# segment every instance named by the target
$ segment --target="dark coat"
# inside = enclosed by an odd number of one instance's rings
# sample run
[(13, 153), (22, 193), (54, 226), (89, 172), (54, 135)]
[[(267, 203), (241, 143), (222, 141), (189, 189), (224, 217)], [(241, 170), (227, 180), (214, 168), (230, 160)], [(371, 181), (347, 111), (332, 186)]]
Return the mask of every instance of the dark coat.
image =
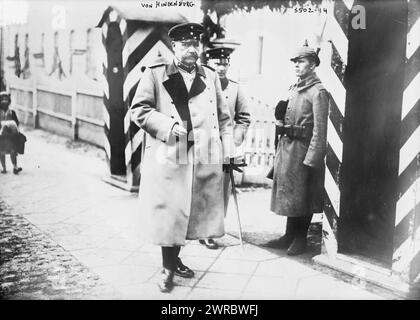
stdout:
[[(141, 216), (143, 237), (160, 246), (184, 245), (186, 239), (198, 239), (224, 236), (224, 214), (222, 156), (231, 156), (228, 149), (233, 147), (232, 124), (228, 108), (222, 94), (221, 85), (216, 73), (207, 67), (197, 66), (197, 72), (189, 93), (177, 67), (172, 63), (154, 66), (146, 70), (142, 76), (133, 99), (130, 112), (133, 121), (147, 133), (144, 154), (141, 164), (141, 180), (139, 188), (139, 212)], [(193, 144), (187, 144), (186, 139), (175, 143), (171, 138), (171, 130), (175, 123), (183, 124), (190, 134)], [(177, 157), (186, 154), (186, 159)]]
[(16, 153), (23, 154), (26, 140), (26, 136), (19, 132), (18, 125), (19, 127), (19, 122), (17, 117), (15, 111), (9, 109), (6, 111), (0, 109), (0, 152), (8, 154), (12, 153)]
[(274, 171), (271, 204), (271, 210), (280, 215), (295, 217), (305, 216), (317, 212), (322, 212), (323, 204), (323, 191), (324, 159), (326, 152), (329, 96), (316, 74), (312, 73), (293, 87), (284, 118), (284, 125), (313, 126), (311, 139), (292, 139), (284, 135), (279, 139), (274, 164)]

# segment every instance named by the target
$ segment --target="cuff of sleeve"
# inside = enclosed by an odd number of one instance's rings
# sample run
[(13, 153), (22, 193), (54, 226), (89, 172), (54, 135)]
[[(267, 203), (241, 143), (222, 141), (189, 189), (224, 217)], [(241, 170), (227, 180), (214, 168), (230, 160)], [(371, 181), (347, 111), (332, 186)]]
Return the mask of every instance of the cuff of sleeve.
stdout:
[(304, 160), (303, 163), (304, 165), (314, 168), (316, 168), (320, 166), (320, 161), (316, 161), (312, 156), (312, 158), (307, 156)]
[(166, 143), (169, 141), (171, 133), (173, 127), (177, 122), (173, 119), (159, 112), (153, 112), (149, 117), (146, 122), (145, 129), (149, 134)]

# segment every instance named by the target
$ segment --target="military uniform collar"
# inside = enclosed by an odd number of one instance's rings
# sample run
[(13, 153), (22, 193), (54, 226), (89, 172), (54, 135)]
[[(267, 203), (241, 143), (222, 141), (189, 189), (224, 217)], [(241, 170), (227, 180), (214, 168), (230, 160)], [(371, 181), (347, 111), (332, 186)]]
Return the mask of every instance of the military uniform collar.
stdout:
[(297, 91), (300, 91), (307, 88), (312, 86), (317, 83), (319, 83), (321, 82), (315, 72), (312, 72), (304, 78), (298, 80), (298, 81), (295, 86), (294, 86)]
[[(174, 59), (171, 64), (168, 65), (167, 70), (167, 75), (170, 76), (176, 73), (178, 73), (180, 72), (178, 66), (177, 68), (176, 62)], [(205, 78), (206, 78), (206, 75), (204, 69), (201, 65), (197, 64), (196, 65), (195, 69), (197, 73)]]

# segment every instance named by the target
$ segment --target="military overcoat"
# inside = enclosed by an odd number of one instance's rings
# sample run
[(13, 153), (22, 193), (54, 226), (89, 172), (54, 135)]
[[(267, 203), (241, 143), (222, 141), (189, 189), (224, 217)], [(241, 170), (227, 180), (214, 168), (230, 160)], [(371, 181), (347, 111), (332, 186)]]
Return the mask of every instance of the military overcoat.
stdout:
[[(228, 79), (226, 82), (222, 81), (221, 83), (224, 97), (228, 106), (233, 125), (233, 134), (235, 147), (240, 147), (244, 142), (249, 127), (251, 122), (250, 108), (247, 97), (239, 84), (235, 81)], [(231, 191), (230, 174), (225, 172), (224, 183), (225, 212), (227, 209)]]
[(311, 73), (308, 77), (299, 81), (292, 89), (285, 115), (284, 125), (313, 126), (311, 139), (293, 139), (285, 135), (280, 136), (274, 162), (274, 172), (271, 202), (271, 210), (277, 214), (292, 217), (298, 217), (308, 215), (314, 212), (322, 212), (323, 202), (323, 187), (324, 159), (326, 152), (329, 97), (328, 93), (315, 73)]
[[(195, 77), (189, 92), (175, 63), (154, 66), (146, 70), (140, 81), (130, 109), (132, 119), (147, 133), (144, 154), (141, 164), (141, 179), (139, 189), (139, 212), (141, 216), (142, 229), (152, 243), (162, 246), (184, 245), (186, 239), (218, 238), (224, 235), (224, 214), (222, 157), (232, 156), (232, 126), (228, 108), (223, 97), (219, 78), (210, 68), (197, 65)], [(175, 139), (170, 133), (175, 123), (183, 124), (188, 132), (188, 139)]]

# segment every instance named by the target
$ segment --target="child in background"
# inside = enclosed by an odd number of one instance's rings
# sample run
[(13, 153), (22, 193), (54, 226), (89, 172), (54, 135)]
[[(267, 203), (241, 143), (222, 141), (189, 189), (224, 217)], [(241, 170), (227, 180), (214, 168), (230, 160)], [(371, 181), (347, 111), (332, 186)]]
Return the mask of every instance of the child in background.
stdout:
[(17, 154), (19, 153), (23, 154), (24, 146), (26, 139), (24, 135), (20, 133), (18, 128), (19, 122), (15, 112), (9, 108), (11, 101), (10, 93), (4, 91), (0, 93), (0, 161), (3, 169), (0, 173), (6, 173), (6, 154), (10, 154), (11, 161), (13, 165), (13, 173), (17, 174), (23, 169), (17, 165)]

